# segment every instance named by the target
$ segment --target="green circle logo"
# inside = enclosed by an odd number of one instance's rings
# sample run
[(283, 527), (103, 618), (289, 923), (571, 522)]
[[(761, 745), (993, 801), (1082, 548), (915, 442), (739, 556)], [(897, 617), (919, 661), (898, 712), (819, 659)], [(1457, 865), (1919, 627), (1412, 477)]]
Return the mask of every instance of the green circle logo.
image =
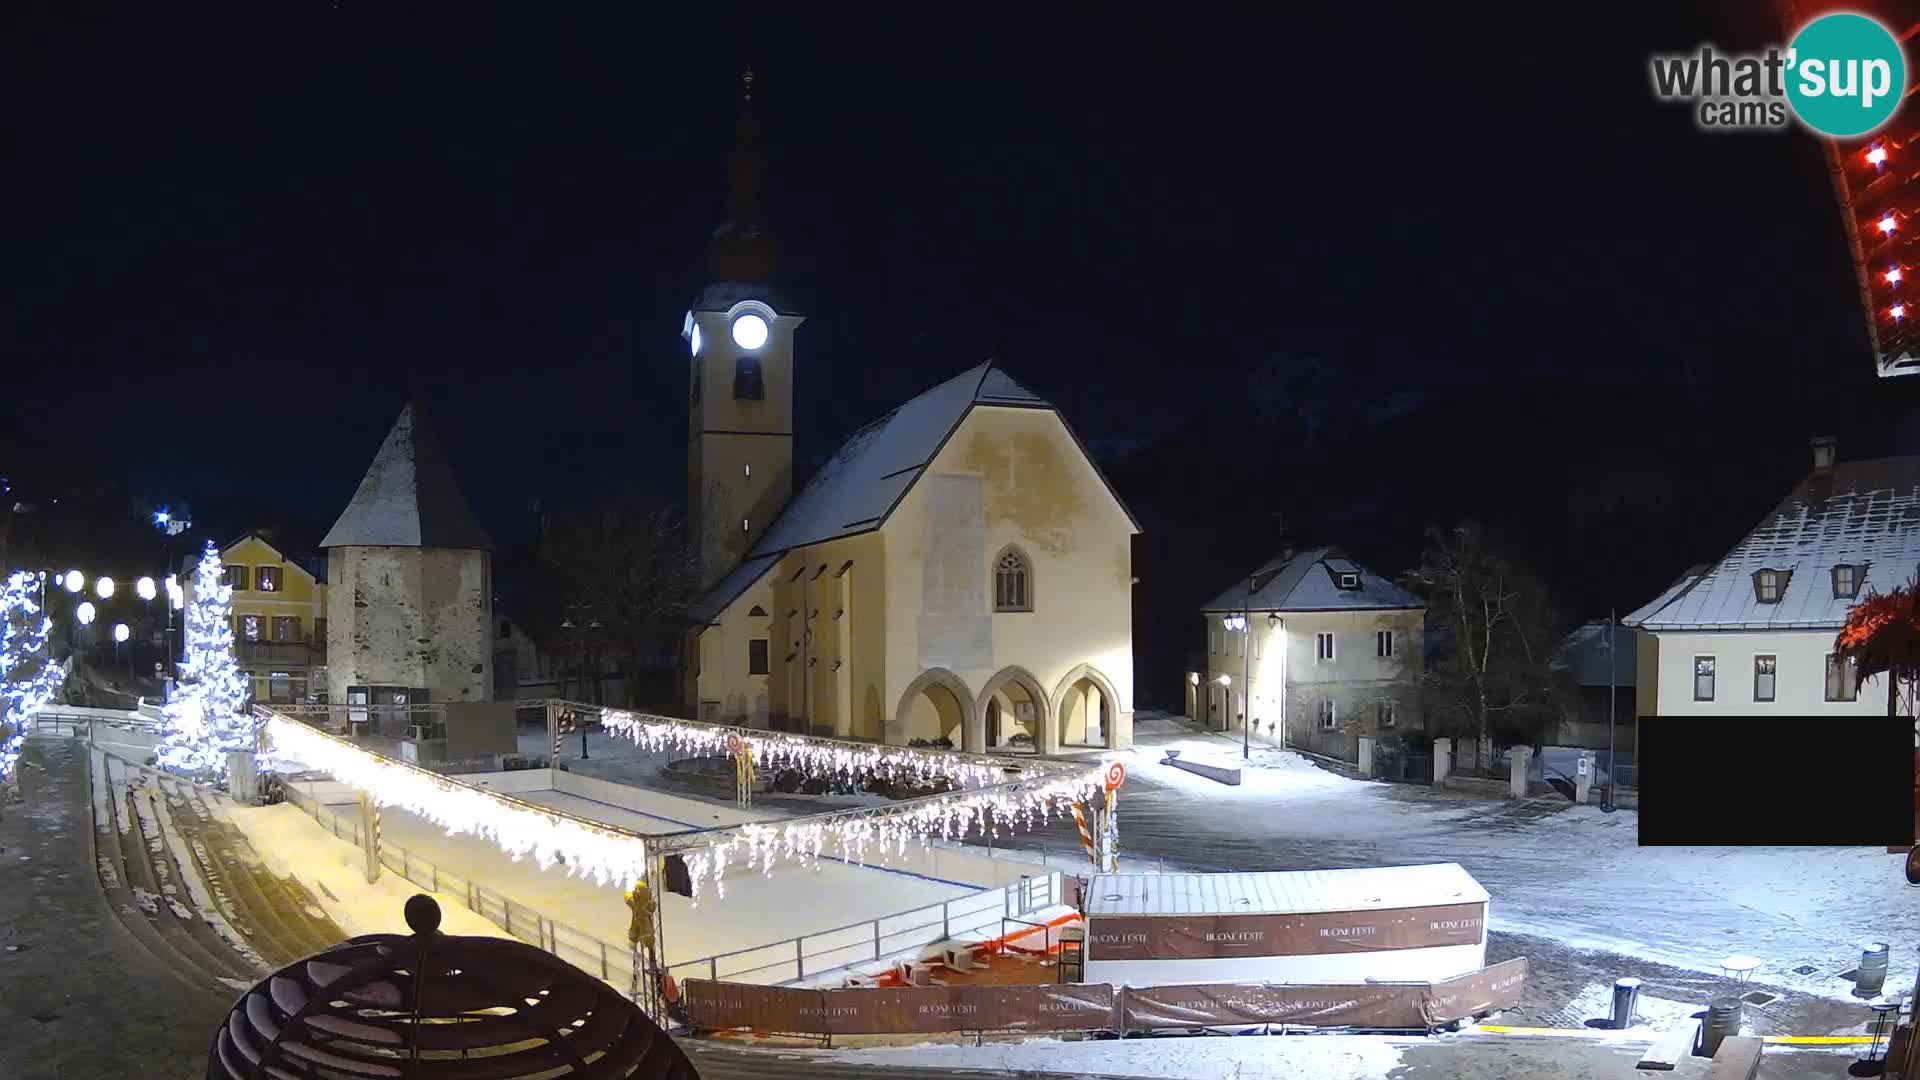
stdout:
[(1787, 95), (1792, 108), (1805, 124), (1823, 134), (1836, 137), (1858, 136), (1873, 131), (1888, 120), (1904, 96), (1906, 85), (1905, 58), (1895, 37), (1877, 21), (1858, 14), (1838, 13), (1823, 16), (1808, 23), (1790, 43)]

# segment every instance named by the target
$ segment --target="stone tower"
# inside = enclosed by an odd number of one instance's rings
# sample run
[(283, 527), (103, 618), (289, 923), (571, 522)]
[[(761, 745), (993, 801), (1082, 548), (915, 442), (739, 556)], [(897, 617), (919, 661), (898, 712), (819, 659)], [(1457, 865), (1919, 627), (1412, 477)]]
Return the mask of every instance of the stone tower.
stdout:
[(323, 541), (329, 572), (328, 620), (329, 700), (338, 706), (358, 700), (389, 703), (397, 690), (415, 704), (492, 699), (490, 544), (460, 490), (444, 449), (415, 402), (404, 407), (351, 501)]
[(684, 321), (683, 334), (691, 353), (689, 403), (688, 520), (700, 553), (703, 587), (725, 575), (755, 543), (792, 495), (793, 375), (792, 336), (803, 320), (774, 288), (776, 245), (766, 227), (762, 194), (765, 166), (759, 126), (753, 103), (753, 75), (746, 72), (730, 172), (728, 218), (711, 236), (708, 261), (711, 283), (699, 294)]

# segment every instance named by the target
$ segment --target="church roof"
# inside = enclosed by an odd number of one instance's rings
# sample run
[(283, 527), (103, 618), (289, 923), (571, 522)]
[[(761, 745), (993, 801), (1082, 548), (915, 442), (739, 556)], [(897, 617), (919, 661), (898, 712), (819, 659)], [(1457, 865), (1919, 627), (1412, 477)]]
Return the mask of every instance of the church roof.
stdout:
[(321, 543), (321, 547), (380, 546), (488, 549), (491, 543), (473, 516), (442, 445), (417, 404), (407, 404), (381, 446), (353, 498)]
[[(693, 612), (696, 621), (710, 622), (786, 551), (872, 531), (882, 525), (975, 405), (1053, 409), (1052, 405), (1024, 387), (988, 361), (923, 392), (852, 435), (787, 505), (737, 569), (719, 582)], [(1139, 524), (1101, 473), (1110, 494), (1137, 531)], [(1066, 425), (1077, 444), (1080, 438)]]

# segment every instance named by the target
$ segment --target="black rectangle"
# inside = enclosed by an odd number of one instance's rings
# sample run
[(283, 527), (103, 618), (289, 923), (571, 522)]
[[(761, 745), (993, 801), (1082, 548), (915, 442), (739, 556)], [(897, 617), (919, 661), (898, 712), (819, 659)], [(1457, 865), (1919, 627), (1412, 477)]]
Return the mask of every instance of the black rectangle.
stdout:
[(1915, 842), (1915, 721), (1911, 716), (1697, 716), (1643, 717), (1639, 722), (1634, 759), (1639, 802), (1639, 843), (1643, 846), (1909, 846)]

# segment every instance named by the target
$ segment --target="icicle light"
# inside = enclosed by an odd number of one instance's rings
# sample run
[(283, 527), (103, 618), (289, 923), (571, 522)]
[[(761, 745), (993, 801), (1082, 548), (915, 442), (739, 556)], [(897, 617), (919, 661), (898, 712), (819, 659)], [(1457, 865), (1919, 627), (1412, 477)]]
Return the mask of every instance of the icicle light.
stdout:
[(365, 794), (377, 804), (405, 809), (442, 827), (449, 836), (464, 832), (485, 838), (516, 859), (529, 855), (543, 870), (563, 862), (569, 874), (590, 878), (601, 884), (626, 887), (648, 875), (644, 839), (632, 834), (593, 826), (570, 816), (543, 810), (359, 748), (289, 718), (268, 713), (266, 732), (274, 757), (299, 762)]

